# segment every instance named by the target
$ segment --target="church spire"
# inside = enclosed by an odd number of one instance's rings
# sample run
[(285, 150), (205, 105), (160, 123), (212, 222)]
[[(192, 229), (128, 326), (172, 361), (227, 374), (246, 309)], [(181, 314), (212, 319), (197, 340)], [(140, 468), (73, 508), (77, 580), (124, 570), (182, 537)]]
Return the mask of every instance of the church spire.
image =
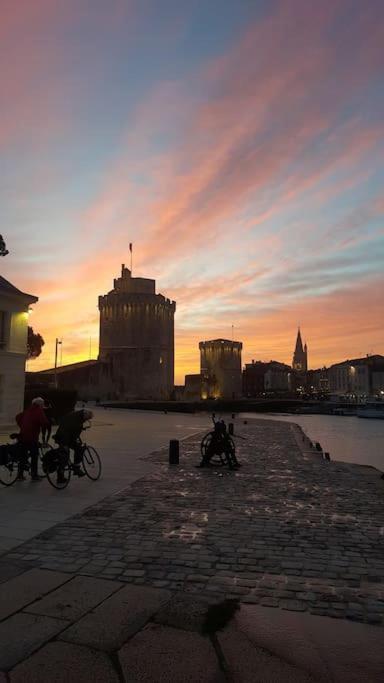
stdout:
[(296, 339), (295, 355), (299, 353), (301, 353), (301, 355), (304, 351), (301, 336), (300, 327), (298, 327), (297, 340)]
[(300, 327), (298, 327), (298, 331), (297, 335), (296, 344), (293, 356), (292, 367), (299, 372), (307, 372), (307, 347), (306, 343), (303, 349), (303, 345), (301, 336)]

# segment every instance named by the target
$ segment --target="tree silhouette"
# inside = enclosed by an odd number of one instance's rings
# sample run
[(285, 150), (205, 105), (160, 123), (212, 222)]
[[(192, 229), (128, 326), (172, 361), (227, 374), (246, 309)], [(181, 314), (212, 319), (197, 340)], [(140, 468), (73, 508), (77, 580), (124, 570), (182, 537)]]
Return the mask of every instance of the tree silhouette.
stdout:
[(43, 337), (38, 333), (34, 333), (33, 328), (28, 325), (27, 350), (27, 360), (34, 359), (38, 357), (42, 353), (42, 348), (45, 343)]
[(0, 236), (0, 256), (4, 256), (8, 255), (9, 251), (6, 248), (6, 244), (1, 234)]

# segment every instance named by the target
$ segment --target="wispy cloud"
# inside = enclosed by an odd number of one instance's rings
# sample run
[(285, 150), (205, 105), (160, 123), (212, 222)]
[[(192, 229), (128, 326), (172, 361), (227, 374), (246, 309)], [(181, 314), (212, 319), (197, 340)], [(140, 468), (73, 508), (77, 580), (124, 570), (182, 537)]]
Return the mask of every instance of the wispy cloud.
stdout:
[[(179, 372), (190, 363), (200, 337), (221, 334), (234, 323), (247, 347), (290, 360), (290, 331), (299, 322), (324, 346), (323, 363), (334, 358), (353, 346), (379, 342), (380, 328), (375, 290), (380, 276), (382, 158), (384, 101), (380, 93), (384, 55), (384, 7), (378, 2), (282, 0), (269, 5), (264, 14), (232, 34), (231, 43), (224, 42), (221, 51), (181, 74), (150, 80), (137, 101), (125, 101), (121, 127), (114, 132), (114, 145), (89, 174), (93, 178), (72, 211), (69, 235), (76, 239), (76, 249), (62, 249), (53, 269), (42, 261), (42, 269), (22, 273), (23, 259), (19, 261), (21, 285), (42, 295), (35, 314), (48, 340), (59, 334), (73, 335), (70, 358), (86, 353), (87, 337), (97, 335), (97, 295), (108, 289), (133, 240), (135, 273), (156, 277), (165, 293), (178, 301), (177, 327)], [(87, 90), (82, 80), (76, 107), (62, 107), (71, 39), (55, 45), (42, 39), (60, 24), (83, 29), (86, 18), (79, 4), (58, 3), (56, 11), (48, 0), (38, 0), (7, 16), (7, 35), (24, 30), (31, 34), (6, 77), (9, 98), (0, 127), (0, 146), (25, 137), (35, 142), (31, 130), (39, 119), (37, 139), (64, 137), (64, 144), (81, 145), (83, 140), (76, 136), (76, 113), (87, 109)], [(120, 38), (119, 25), (130, 12), (143, 27), (153, 9), (150, 2), (144, 9), (124, 2), (115, 4), (113, 17), (101, 31), (104, 48), (114, 34)], [(357, 337), (353, 332), (350, 308), (363, 318)], [(102, 27), (106, 13), (98, 6), (92, 20)], [(97, 158), (95, 141), (87, 140), (93, 163)], [(128, 72), (141, 71), (140, 54)], [(74, 139), (64, 133), (69, 120)], [(7, 51), (16, 54), (9, 37)], [(315, 312), (322, 325), (312, 322)]]

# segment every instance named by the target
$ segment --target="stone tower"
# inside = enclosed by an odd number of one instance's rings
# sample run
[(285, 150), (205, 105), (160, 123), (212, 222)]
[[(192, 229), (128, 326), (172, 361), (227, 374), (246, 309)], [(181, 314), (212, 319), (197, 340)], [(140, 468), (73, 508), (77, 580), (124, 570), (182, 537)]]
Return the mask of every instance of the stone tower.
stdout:
[(242, 342), (232, 341), (225, 339), (217, 339), (213, 340), (199, 342), (200, 356), (201, 380), (201, 392), (202, 398), (226, 398), (231, 399), (240, 398), (242, 394), (241, 356), (242, 346)]
[(120, 277), (114, 280), (114, 288), (107, 294), (99, 297), (100, 331), (99, 360), (107, 365), (111, 398), (122, 399), (169, 399), (174, 385), (174, 318), (176, 303), (155, 292), (155, 280), (144, 278), (133, 278), (129, 269), (123, 263)]
[(292, 364), (293, 369), (297, 370), (299, 372), (306, 372), (308, 368), (307, 357), (307, 344), (304, 345), (304, 349), (302, 342), (300, 328), (298, 328), (297, 338), (296, 343)]

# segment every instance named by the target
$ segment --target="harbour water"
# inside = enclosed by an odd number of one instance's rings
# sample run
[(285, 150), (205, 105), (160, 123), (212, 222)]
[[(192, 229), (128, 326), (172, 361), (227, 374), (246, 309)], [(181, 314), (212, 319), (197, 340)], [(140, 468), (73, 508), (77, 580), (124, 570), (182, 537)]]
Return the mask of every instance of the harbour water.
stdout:
[(362, 419), (355, 416), (307, 415), (271, 414), (241, 413), (238, 418), (251, 419), (268, 419), (288, 421), (297, 423), (313, 441), (319, 441), (324, 450), (329, 452), (332, 460), (336, 460), (372, 466), (384, 472), (384, 420), (370, 419)]

